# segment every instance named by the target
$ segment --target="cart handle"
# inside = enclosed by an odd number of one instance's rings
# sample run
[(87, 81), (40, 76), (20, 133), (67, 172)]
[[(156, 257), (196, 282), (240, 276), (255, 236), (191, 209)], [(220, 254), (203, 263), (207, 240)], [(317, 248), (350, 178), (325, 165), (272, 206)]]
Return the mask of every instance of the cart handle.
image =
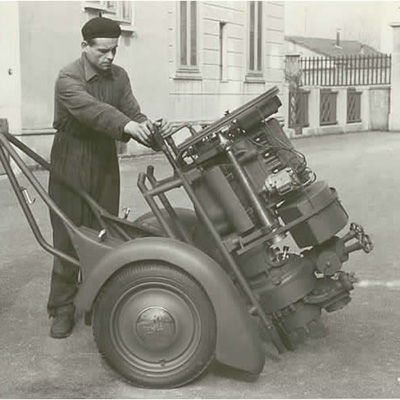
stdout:
[[(64, 176), (59, 173), (43, 158), (7, 131), (7, 123), (4, 132), (2, 129), (2, 124), (0, 124), (0, 135), (4, 136), (5, 139), (23, 152), (36, 162), (41, 166), (52, 174), (54, 178), (70, 189), (83, 199), (88, 205), (91, 210), (95, 216), (100, 226), (101, 230), (105, 230), (109, 234), (108, 228), (100, 216), (105, 212), (86, 192), (67, 181)], [(9, 154), (8, 146), (3, 139), (1, 144), (7, 151)]]

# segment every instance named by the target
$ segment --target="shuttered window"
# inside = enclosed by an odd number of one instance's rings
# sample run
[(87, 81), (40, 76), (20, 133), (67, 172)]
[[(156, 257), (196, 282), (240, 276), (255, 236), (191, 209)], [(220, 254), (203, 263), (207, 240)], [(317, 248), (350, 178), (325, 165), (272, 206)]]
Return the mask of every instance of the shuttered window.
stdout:
[(261, 1), (249, 1), (249, 39), (248, 62), (248, 69), (250, 74), (262, 75), (262, 59), (263, 55), (262, 36), (262, 25), (263, 20), (262, 15), (263, 9), (263, 5)]
[(197, 1), (182, 1), (179, 3), (180, 11), (179, 15), (180, 23), (179, 27), (180, 33), (180, 41), (179, 45), (180, 53), (179, 55), (180, 69), (198, 69), (198, 43), (197, 8)]

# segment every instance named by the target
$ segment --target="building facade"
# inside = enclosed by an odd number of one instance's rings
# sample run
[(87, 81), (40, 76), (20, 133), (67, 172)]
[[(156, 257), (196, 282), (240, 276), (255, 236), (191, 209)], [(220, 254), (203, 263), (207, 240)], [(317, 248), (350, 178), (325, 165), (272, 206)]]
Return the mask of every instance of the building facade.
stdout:
[(338, 133), (368, 130), (387, 130), (389, 118), (391, 63), (391, 55), (383, 54), (371, 47), (356, 40), (341, 40), (339, 31), (335, 39), (294, 36), (286, 36), (286, 75), (289, 85), (289, 104), (288, 127), (294, 130), (287, 132), (289, 136)]
[[(0, 44), (6, 57), (1, 62), (0, 86), (6, 89), (1, 91), (0, 100), (1, 117), (9, 118), (10, 132), (23, 136), (24, 141), (47, 157), (54, 132), (52, 128), (54, 85), (58, 72), (62, 67), (80, 56), (81, 27), (89, 19), (100, 14), (119, 21), (123, 32), (121, 38), (115, 63), (124, 67), (130, 76), (133, 90), (145, 114), (153, 119), (165, 117), (175, 124), (190, 122), (197, 124), (207, 123), (220, 117), (227, 110), (231, 110), (275, 85), (282, 89), (284, 78), (284, 2), (224, 1), (219, 2), (199, 1), (26, 1), (0, 2)], [(135, 152), (135, 145), (127, 151)]]

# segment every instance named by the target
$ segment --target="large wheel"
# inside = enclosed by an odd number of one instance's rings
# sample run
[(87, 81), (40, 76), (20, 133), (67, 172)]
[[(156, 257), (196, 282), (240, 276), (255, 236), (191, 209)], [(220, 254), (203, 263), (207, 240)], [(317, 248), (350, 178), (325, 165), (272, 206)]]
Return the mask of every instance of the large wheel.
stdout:
[(166, 263), (156, 261), (130, 265), (119, 271), (102, 289), (95, 303), (93, 313), (93, 333), (100, 352), (114, 369), (137, 386), (159, 388), (170, 388), (184, 385), (198, 377), (208, 366), (214, 358), (216, 335), (216, 321), (213, 307), (201, 286), (190, 276), (181, 270)]

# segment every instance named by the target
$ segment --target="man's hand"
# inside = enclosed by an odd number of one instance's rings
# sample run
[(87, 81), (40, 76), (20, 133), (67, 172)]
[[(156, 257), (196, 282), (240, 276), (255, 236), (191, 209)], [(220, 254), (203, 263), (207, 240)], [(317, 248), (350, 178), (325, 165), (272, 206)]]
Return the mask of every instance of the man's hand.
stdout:
[[(141, 123), (138, 123), (134, 121), (130, 121), (124, 128), (124, 132), (130, 136), (134, 139), (146, 145), (151, 146), (152, 140), (153, 124), (149, 119)], [(170, 134), (173, 129), (171, 124), (165, 119), (160, 119), (161, 124), (160, 131), (163, 134)]]
[(165, 119), (161, 119), (161, 125), (160, 132), (163, 134), (167, 134), (171, 133), (173, 129), (171, 124)]
[(152, 131), (151, 132), (152, 126), (151, 122), (148, 120), (142, 123), (138, 123), (134, 121), (130, 121), (129, 123), (125, 125), (124, 130), (124, 132), (136, 140), (147, 145), (150, 145), (151, 141)]

